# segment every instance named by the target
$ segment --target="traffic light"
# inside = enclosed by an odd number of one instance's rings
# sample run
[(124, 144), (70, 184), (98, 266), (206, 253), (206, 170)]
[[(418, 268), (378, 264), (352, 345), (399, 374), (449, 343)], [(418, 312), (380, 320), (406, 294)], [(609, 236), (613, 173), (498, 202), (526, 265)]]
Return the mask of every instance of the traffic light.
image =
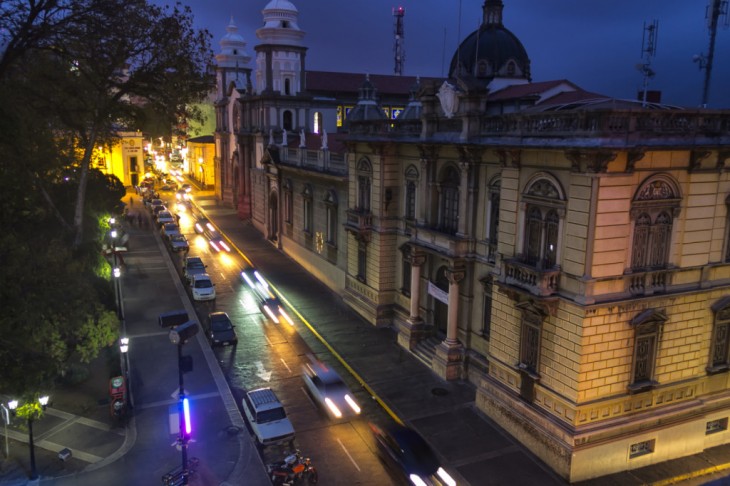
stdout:
[(196, 335), (199, 329), (197, 322), (193, 321), (189, 321), (185, 323), (172, 328), (169, 334), (169, 338), (172, 343), (180, 345), (185, 343), (191, 338)]

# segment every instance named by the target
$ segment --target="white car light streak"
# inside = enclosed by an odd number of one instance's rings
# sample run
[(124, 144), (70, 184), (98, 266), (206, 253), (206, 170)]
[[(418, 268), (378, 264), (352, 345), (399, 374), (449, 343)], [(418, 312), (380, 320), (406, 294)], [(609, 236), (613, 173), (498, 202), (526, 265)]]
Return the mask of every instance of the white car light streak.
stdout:
[(213, 241), (212, 240), (209, 242), (212, 247), (218, 252), (220, 251), (220, 249), (217, 244)]
[(227, 251), (228, 252), (232, 251), (231, 250), (231, 248), (223, 241), (218, 242), (220, 243), (221, 247)]
[(427, 486), (427, 484), (418, 476), (414, 474), (411, 474), (409, 478), (414, 485), (419, 486)]
[(200, 223), (196, 223), (195, 226), (196, 230), (200, 233), (204, 232), (203, 231), (203, 229)]
[(346, 394), (344, 398), (345, 398), (345, 400), (352, 409), (356, 414), (360, 414), (361, 413), (361, 409), (358, 405), (354, 400), (355, 399), (351, 398), (349, 394)]
[(254, 283), (245, 272), (241, 272), (243, 273), (241, 274), (244, 279), (250, 287), (252, 289), (256, 288)]
[(259, 273), (258, 271), (255, 271), (254, 274), (256, 278), (261, 284), (265, 289), (268, 289), (268, 285), (267, 283)]
[(280, 305), (278, 308), (279, 312), (289, 324), (293, 326), (294, 324), (292, 319), (291, 318)]
[(330, 410), (336, 418), (341, 418), (342, 414), (339, 409), (329, 397), (325, 397), (325, 403)]
[(278, 324), (279, 322), (278, 318), (276, 316), (271, 310), (268, 306), (269, 305), (264, 305), (263, 307), (265, 311), (274, 322)]
[(447, 486), (456, 486), (456, 482), (443, 468), (439, 467), (438, 471), (437, 469), (437, 474)]

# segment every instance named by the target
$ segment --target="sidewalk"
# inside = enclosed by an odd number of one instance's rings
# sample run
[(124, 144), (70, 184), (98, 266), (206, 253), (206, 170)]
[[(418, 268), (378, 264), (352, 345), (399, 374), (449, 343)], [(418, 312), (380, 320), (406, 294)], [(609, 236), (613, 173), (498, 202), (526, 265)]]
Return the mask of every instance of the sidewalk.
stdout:
[[(330, 346), (399, 418), (419, 431), (447, 463), (460, 474), (459, 484), (551, 485), (567, 483), (474, 407), (475, 390), (471, 384), (462, 381), (448, 382), (441, 380), (416, 358), (398, 345), (393, 330), (378, 329), (366, 323), (343, 303), (341, 299), (261, 236), (250, 223), (242, 221), (237, 217), (235, 210), (218, 205), (211, 191), (197, 194), (196, 202), (209, 218), (267, 277), (304, 323), (323, 338), (320, 342), (313, 332), (302, 331), (302, 336), (316, 353)], [(672, 484), (701, 485), (714, 480), (713, 486), (730, 485), (730, 445), (709, 449), (701, 454), (579, 483), (583, 486), (666, 485)]]

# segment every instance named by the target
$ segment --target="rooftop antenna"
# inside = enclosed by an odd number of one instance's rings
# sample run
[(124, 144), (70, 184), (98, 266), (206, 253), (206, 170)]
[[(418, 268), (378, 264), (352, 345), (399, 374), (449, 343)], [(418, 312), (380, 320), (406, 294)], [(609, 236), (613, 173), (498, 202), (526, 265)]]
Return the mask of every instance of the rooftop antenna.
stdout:
[(710, 32), (710, 37), (709, 48), (707, 56), (700, 54), (693, 56), (693, 61), (697, 63), (700, 70), (705, 70), (705, 78), (704, 80), (701, 107), (706, 108), (708, 103), (710, 81), (714, 55), (716, 37), (718, 22), (722, 17), (724, 29), (728, 27), (728, 0), (710, 0), (710, 4), (706, 7), (706, 17), (708, 20), (708, 28)]
[(648, 25), (644, 22), (641, 54), (643, 62), (636, 65), (636, 68), (643, 74), (642, 103), (642, 107), (645, 107), (647, 102), (647, 93), (649, 80), (654, 77), (656, 73), (651, 67), (651, 60), (656, 54), (656, 50), (658, 30), (658, 20), (655, 19), (652, 23)]
[(398, 76), (402, 75), (404, 66), (405, 58), (404, 33), (404, 19), (405, 11), (404, 7), (393, 8), (395, 42), (394, 46), (395, 60), (394, 74)]

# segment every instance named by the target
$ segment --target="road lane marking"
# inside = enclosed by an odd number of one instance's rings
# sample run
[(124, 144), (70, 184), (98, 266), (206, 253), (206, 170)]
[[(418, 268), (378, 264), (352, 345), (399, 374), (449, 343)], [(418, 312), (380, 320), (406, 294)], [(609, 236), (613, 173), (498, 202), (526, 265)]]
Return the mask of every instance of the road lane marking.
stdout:
[(266, 334), (264, 334), (264, 336), (266, 340), (267, 341), (269, 346), (273, 347), (273, 343), (270, 340)]
[(341, 446), (343, 450), (355, 467), (358, 471), (359, 473), (361, 470), (353, 458), (349, 453), (342, 442), (338, 437), (337, 440)]
[(291, 375), (292, 371), (283, 358), (280, 358), (281, 361), (284, 366), (285, 366)]

